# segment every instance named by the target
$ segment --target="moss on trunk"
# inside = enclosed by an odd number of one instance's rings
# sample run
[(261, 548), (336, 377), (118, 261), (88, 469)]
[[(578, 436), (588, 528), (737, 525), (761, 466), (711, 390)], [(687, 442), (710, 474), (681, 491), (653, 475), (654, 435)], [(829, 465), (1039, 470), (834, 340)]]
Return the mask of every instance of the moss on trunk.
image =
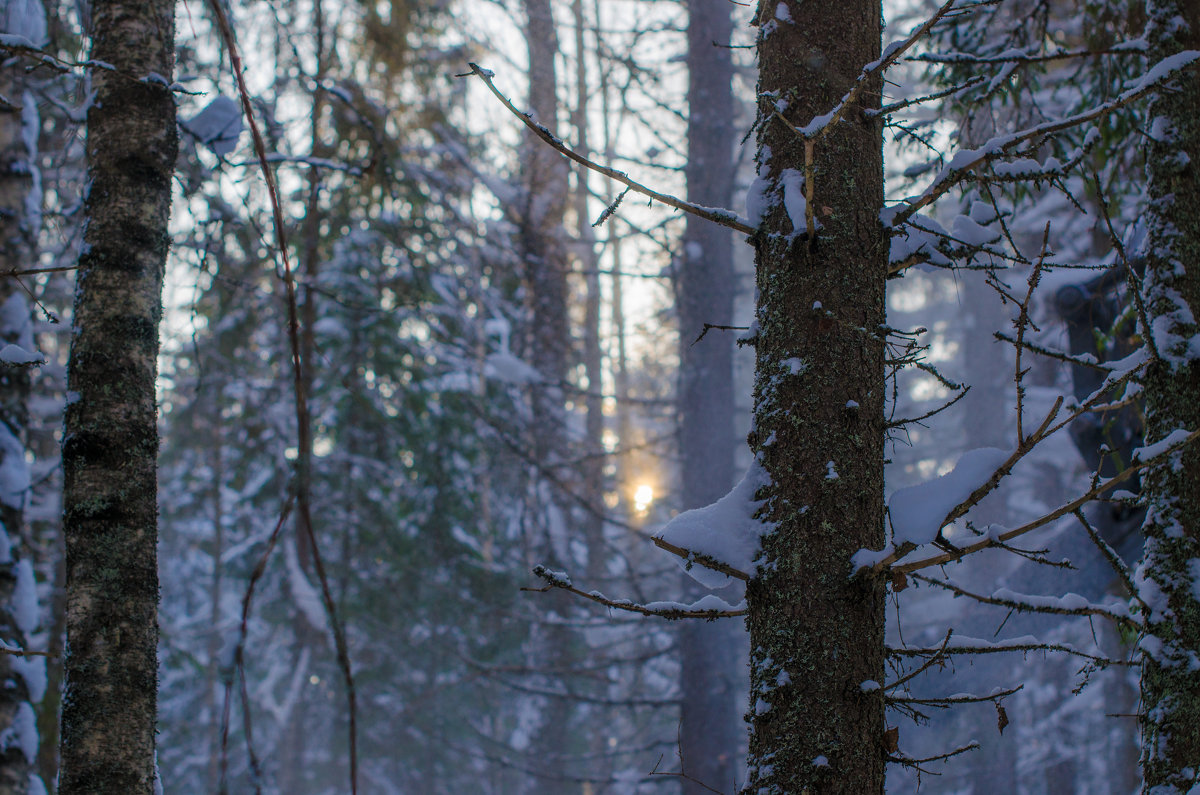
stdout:
[(860, 548), (883, 545), (884, 342), (883, 335), (887, 240), (879, 219), (883, 198), (882, 122), (861, 112), (880, 103), (880, 82), (869, 84), (844, 119), (814, 144), (810, 202), (819, 228), (812, 240), (797, 206), (805, 164), (805, 140), (774, 117), (777, 112), (798, 127), (833, 109), (852, 87), (864, 66), (880, 55), (881, 7), (875, 0), (834, 3), (770, 2), (759, 3), (758, 171), (764, 213), (755, 239), (759, 298), (757, 314), (754, 447), (774, 482), (765, 493), (764, 519), (778, 524), (764, 539), (758, 573), (748, 586), (751, 644), (750, 773), (745, 793), (882, 793), (885, 761), (883, 693), (870, 682), (882, 684), (884, 669), (884, 589), (881, 582), (851, 579), (851, 555)]

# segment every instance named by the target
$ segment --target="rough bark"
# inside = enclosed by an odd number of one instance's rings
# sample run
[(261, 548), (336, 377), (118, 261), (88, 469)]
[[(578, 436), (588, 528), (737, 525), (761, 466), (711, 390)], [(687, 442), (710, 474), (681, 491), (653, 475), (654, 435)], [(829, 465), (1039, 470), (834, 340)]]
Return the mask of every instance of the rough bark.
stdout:
[(60, 793), (149, 793), (153, 791), (157, 672), (156, 457), (158, 447), (155, 390), (162, 275), (170, 241), (168, 231), (172, 173), (177, 151), (174, 98), (169, 90), (174, 64), (174, 3), (109, 0), (93, 4), (93, 59), (113, 65), (114, 70), (94, 70), (95, 101), (88, 113), (89, 190), (85, 205), (87, 224), (77, 278), (63, 447), (67, 609), (67, 645), (62, 722)]
[[(728, 229), (688, 215), (676, 284), (680, 331), (679, 438), (681, 456), (682, 510), (697, 508), (718, 501), (733, 485), (735, 452), (732, 338), (719, 331), (694, 344), (706, 324), (732, 325), (734, 288), (732, 235)], [(725, 622), (686, 621), (680, 627), (680, 751), (683, 773), (682, 792), (694, 795), (715, 789), (725, 791), (735, 783), (737, 754), (742, 734), (734, 686), (739, 677), (737, 628)], [(731, 205), (737, 135), (732, 87), (732, 60), (728, 46), (732, 32), (731, 5), (705, 0), (690, 0), (688, 7), (688, 160), (685, 171), (688, 201), (718, 208)], [(704, 590), (689, 576), (684, 577), (687, 595), (699, 599)]]
[[(0, 472), (4, 472), (0, 493), (0, 639), (10, 648), (26, 648), (27, 633), (34, 629), (14, 597), (20, 587), (33, 588), (33, 571), (27, 561), (21, 561), (26, 535), (24, 516), (29, 475), (25, 458), (31, 378), (29, 368), (0, 365)], [(0, 272), (35, 267), (41, 196), (36, 159), (40, 121), (37, 106), (21, 63), (15, 62), (0, 66), (0, 95), (20, 104), (8, 107), (0, 100)], [(29, 689), (23, 670), (30, 665), (44, 665), (43, 660), (26, 660), (0, 654), (0, 726), (8, 739), (0, 745), (0, 793), (26, 793), (36, 757), (37, 737)], [(32, 350), (32, 319), (22, 289), (14, 277), (0, 277), (0, 346), (13, 343)], [(0, 23), (0, 30), (36, 38), (36, 33)], [(36, 756), (27, 758), (23, 743)]]
[[(1194, 663), (1200, 651), (1200, 484), (1200, 446), (1194, 444), (1146, 472), (1144, 488), (1148, 509), (1144, 524), (1145, 552), (1140, 572), (1142, 596), (1150, 606), (1147, 637), (1142, 640), (1141, 724), (1144, 791), (1158, 793), (1184, 792), (1195, 786), (1200, 765), (1200, 671)], [(1148, 231), (1144, 293), (1157, 357), (1148, 368), (1145, 377), (1147, 444), (1153, 444), (1179, 429), (1200, 429), (1200, 357), (1194, 347), (1200, 329), (1200, 166), (1200, 74), (1194, 67), (1182, 73), (1151, 100), (1146, 128), (1155, 132), (1147, 137), (1148, 209), (1145, 215)], [(1184, 50), (1200, 50), (1200, 3), (1195, 0), (1159, 0), (1149, 3), (1151, 63)]]
[(758, 290), (754, 427), (750, 441), (771, 479), (761, 516), (777, 527), (764, 536), (758, 568), (747, 589), (751, 653), (750, 758), (745, 793), (881, 793), (885, 761), (883, 692), (884, 658), (884, 588), (877, 580), (852, 578), (851, 555), (860, 548), (883, 545), (884, 342), (882, 338), (887, 241), (878, 217), (883, 200), (881, 122), (861, 114), (862, 107), (878, 107), (881, 85), (877, 78), (861, 92), (856, 106), (815, 145), (812, 164), (814, 205), (821, 227), (810, 241), (802, 218), (793, 224), (782, 200), (783, 184), (805, 170), (805, 141), (772, 116), (777, 110), (797, 126), (831, 110), (848, 93), (865, 64), (880, 57), (881, 9), (878, 0), (831, 3), (763, 0), (759, 5), (758, 167), (767, 205), (754, 239)]

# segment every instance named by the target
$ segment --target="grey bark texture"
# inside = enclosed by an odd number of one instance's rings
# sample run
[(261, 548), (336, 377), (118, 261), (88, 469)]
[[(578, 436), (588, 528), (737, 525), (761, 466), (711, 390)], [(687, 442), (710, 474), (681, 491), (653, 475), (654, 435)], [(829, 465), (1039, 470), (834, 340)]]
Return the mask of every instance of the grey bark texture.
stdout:
[(822, 228), (809, 240), (803, 219), (793, 224), (782, 200), (783, 183), (805, 172), (805, 141), (773, 116), (777, 111), (797, 127), (830, 110), (849, 92), (865, 65), (880, 57), (881, 11), (879, 0), (828, 3), (764, 0), (759, 5), (758, 163), (768, 205), (754, 237), (758, 289), (754, 426), (750, 442), (773, 482), (758, 495), (766, 500), (760, 515), (777, 527), (764, 537), (757, 573), (747, 587), (751, 666), (749, 774), (744, 794), (825, 793), (882, 793), (886, 753), (883, 690), (884, 662), (884, 586), (876, 579), (852, 578), (851, 557), (859, 548), (883, 546), (884, 342), (884, 289), (888, 240), (878, 218), (883, 196), (881, 121), (861, 112), (879, 106), (882, 84), (874, 78), (840, 123), (815, 144), (812, 164), (814, 209)]
[[(28, 78), (19, 60), (0, 66), (0, 96), (19, 102), (19, 106), (0, 105), (0, 271), (16, 271), (35, 267), (41, 198), (36, 159), (39, 117), (34, 95), (28, 89)], [(0, 466), (8, 475), (0, 487), (0, 638), (8, 648), (26, 649), (27, 633), (35, 627), (27, 626), (15, 597), (19, 587), (33, 588), (32, 567), (19, 562), (25, 547), (24, 509), (28, 498), (28, 469), (25, 458), (31, 378), (29, 368), (0, 364)], [(19, 794), (28, 790), (37, 748), (37, 735), (29, 689), (22, 672), (29, 664), (42, 665), (42, 660), (27, 661), (10, 655), (0, 655), (0, 729), (9, 740), (0, 745), (0, 795)], [(0, 275), (0, 347), (11, 343), (32, 350), (32, 321), (24, 293), (14, 277)], [(27, 757), (21, 741), (31, 742), (35, 757)], [(26, 489), (11, 480), (15, 473), (23, 473)], [(29, 33), (0, 24), (0, 32)]]
[[(567, 458), (563, 385), (567, 380), (571, 349), (570, 325), (567, 311), (569, 258), (564, 223), (568, 197), (568, 169), (564, 158), (530, 134), (525, 139), (522, 159), (525, 200), (518, 210), (519, 236), (524, 264), (523, 280), (530, 326), (525, 330), (527, 356), (541, 376), (542, 383), (534, 384), (530, 396), (532, 407), (532, 441), (535, 459), (555, 475), (566, 475), (562, 468)], [(558, 110), (556, 58), (560, 47), (550, 0), (525, 0), (529, 93), (529, 107), (540, 122), (555, 129)], [(529, 783), (530, 793), (563, 793), (570, 774), (568, 759), (574, 739), (572, 725), (573, 701), (568, 697), (550, 697), (544, 701), (540, 724), (533, 740), (531, 761), (537, 768)], [(551, 516), (567, 509), (554, 506), (559, 497), (552, 487), (532, 490), (534, 523), (530, 545), (535, 557), (561, 569), (568, 562), (570, 551), (565, 538), (555, 537)], [(533, 665), (544, 665), (550, 660), (569, 660), (575, 638), (562, 619), (570, 609), (563, 594), (554, 594), (547, 608), (550, 615), (538, 626), (541, 646)], [(549, 687), (570, 689), (570, 683), (547, 681)]]
[[(1163, 793), (1187, 792), (1196, 785), (1200, 762), (1200, 671), (1195, 664), (1200, 648), (1200, 445), (1192, 444), (1147, 471), (1143, 484), (1148, 510), (1143, 527), (1146, 547), (1140, 573), (1142, 595), (1149, 605), (1147, 637), (1139, 644), (1142, 651), (1141, 710), (1144, 792)], [(1156, 131), (1147, 138), (1148, 209), (1145, 282), (1142, 288), (1158, 357), (1148, 367), (1144, 381), (1146, 401), (1146, 442), (1151, 445), (1179, 429), (1200, 430), (1200, 361), (1193, 349), (1200, 331), (1196, 318), (1200, 317), (1200, 72), (1193, 66), (1168, 83), (1151, 101), (1146, 129)], [(1159, 0), (1149, 3), (1151, 63), (1186, 50), (1200, 49), (1200, 3), (1196, 0)]]
[[(706, 324), (732, 325), (735, 287), (732, 234), (728, 229), (688, 215), (676, 280), (676, 298), (680, 330), (679, 439), (682, 472), (682, 510), (694, 509), (715, 502), (733, 486), (735, 452), (732, 341), (727, 332), (715, 332), (693, 345)], [(681, 714), (680, 747), (683, 795), (729, 790), (735, 783), (739, 745), (743, 735), (734, 685), (743, 675), (737, 656), (742, 645), (737, 628), (727, 622), (684, 621), (679, 629)], [(705, 206), (724, 207), (732, 204), (736, 138), (732, 62), (729, 45), (732, 32), (731, 5), (704, 0), (688, 0), (688, 160), (685, 170), (688, 200)], [(689, 576), (683, 576), (688, 598), (699, 598), (705, 591)]]
[(85, 205), (87, 224), (78, 271), (68, 377), (69, 395), (62, 448), (66, 552), (67, 644), (62, 722), (60, 793), (150, 793), (154, 790), (157, 669), (156, 458), (158, 446), (155, 393), (162, 276), (170, 242), (168, 231), (172, 175), (177, 149), (174, 99), (169, 89), (174, 65), (174, 3), (169, 0), (99, 0), (93, 4), (92, 58), (114, 67), (94, 70), (95, 101), (88, 113), (89, 190)]

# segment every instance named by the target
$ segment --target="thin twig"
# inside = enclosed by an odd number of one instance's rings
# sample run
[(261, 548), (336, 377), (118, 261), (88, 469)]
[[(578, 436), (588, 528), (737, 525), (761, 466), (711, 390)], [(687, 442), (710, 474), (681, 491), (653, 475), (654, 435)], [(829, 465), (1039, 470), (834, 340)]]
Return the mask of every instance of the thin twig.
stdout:
[(588, 592), (575, 587), (569, 578), (544, 566), (534, 566), (533, 572), (547, 584), (541, 588), (523, 588), (522, 590), (536, 592), (545, 592), (555, 589), (560, 589), (605, 606), (614, 609), (673, 620), (689, 618), (712, 620), (719, 618), (745, 616), (747, 609), (722, 609), (694, 610), (683, 608), (658, 608), (623, 600), (613, 600), (596, 591)]
[(573, 151), (547, 127), (534, 120), (530, 114), (521, 112), (493, 83), (494, 73), (473, 63), (467, 63), (472, 71), (458, 77), (474, 75), (479, 77), (504, 106), (542, 140), (565, 157), (634, 191), (663, 204), (751, 236), (756, 230), (749, 222), (730, 210), (706, 207), (659, 192), (633, 180), (625, 173), (597, 163)]
[[(308, 408), (300, 353), (299, 326), (295, 277), (289, 259), (282, 206), (276, 182), (270, 166), (264, 139), (254, 114), (250, 95), (245, 82), (243, 65), (231, 22), (219, 0), (209, 0), (209, 5), (218, 24), (218, 28), (229, 55), (233, 74), (271, 204), (276, 242), (283, 270), (282, 279), (285, 287), (288, 321), (288, 335), (294, 383), (294, 400), (300, 437), (299, 449), (306, 449), (305, 434), (309, 433)], [(319, 551), (310, 521), (305, 521), (322, 590), (323, 601), (334, 637), (337, 656), (347, 691), (349, 746), (349, 773), (351, 794), (357, 794), (357, 708), (353, 673), (349, 663), (346, 640), (328, 585)], [(299, 472), (298, 490), (308, 489), (307, 472)], [(300, 500), (303, 513), (307, 510), (306, 494)]]

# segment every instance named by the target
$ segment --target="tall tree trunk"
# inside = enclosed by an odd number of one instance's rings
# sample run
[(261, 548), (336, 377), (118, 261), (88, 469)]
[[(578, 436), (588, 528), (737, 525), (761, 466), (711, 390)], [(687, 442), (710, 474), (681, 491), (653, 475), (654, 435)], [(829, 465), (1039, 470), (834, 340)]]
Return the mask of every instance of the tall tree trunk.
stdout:
[[(705, 324), (732, 325), (734, 288), (733, 243), (730, 230), (688, 215), (677, 279), (681, 374), (678, 397), (683, 510), (715, 503), (733, 485), (735, 449), (732, 340), (721, 331), (694, 345)], [(737, 628), (725, 622), (683, 621), (679, 631), (681, 708), (680, 745), (684, 795), (727, 789), (735, 782), (737, 752), (743, 729), (734, 686), (739, 675)], [(685, 171), (689, 200), (705, 206), (731, 206), (734, 173), (735, 111), (732, 92), (731, 5), (704, 0), (688, 0), (688, 159)], [(704, 589), (689, 576), (683, 577), (689, 597), (700, 598)]]
[[(1147, 471), (1144, 486), (1148, 509), (1144, 524), (1145, 552), (1140, 572), (1143, 595), (1150, 608), (1147, 637), (1142, 642), (1142, 761), (1145, 792), (1184, 792), (1195, 786), (1200, 765), (1200, 671), (1194, 662), (1200, 653), (1200, 483), (1200, 445), (1194, 444)], [(1193, 348), (1200, 326), (1200, 192), (1200, 74), (1193, 65), (1159, 92), (1150, 103), (1146, 157), (1149, 197), (1144, 294), (1158, 357), (1148, 366), (1145, 377), (1147, 444), (1160, 441), (1179, 429), (1200, 430), (1200, 359)], [(1149, 4), (1151, 18), (1147, 29), (1152, 63), (1185, 50), (1200, 50), (1200, 0), (1155, 0)]]
[[(317, 317), (317, 296), (315, 288), (320, 271), (321, 253), (320, 235), (323, 216), (321, 201), (321, 165), (310, 164), (307, 175), (308, 181), (303, 230), (303, 248), (300, 256), (304, 287), (300, 315), (299, 353), (302, 371), (299, 387), (304, 393), (297, 429), (295, 544), (300, 573), (315, 579), (313, 568), (313, 542), (316, 537), (312, 513), (313, 475), (313, 433), (311, 408), (315, 381), (316, 362), (314, 328)], [(280, 786), (286, 792), (301, 792), (308, 778), (305, 762), (307, 748), (311, 746), (308, 690), (304, 689), (289, 713), (282, 743)], [(324, 157), (325, 149), (321, 140), (322, 117), (326, 100), (324, 88), (327, 56), (325, 17), (321, 0), (315, 0), (311, 8), (315, 67), (310, 119), (310, 153), (314, 160)], [(292, 619), (297, 655), (320, 644), (321, 627), (313, 627), (305, 611), (297, 609)]]
[[(568, 255), (563, 225), (567, 200), (567, 171), (565, 159), (531, 135), (526, 138), (523, 154), (525, 200), (520, 210), (520, 241), (524, 258), (529, 327), (526, 335), (530, 359), (543, 380), (532, 388), (532, 439), (536, 462), (561, 477), (567, 448), (563, 386), (567, 380), (571, 343), (567, 303)], [(529, 106), (538, 120), (554, 128), (558, 110), (556, 61), (559, 43), (550, 0), (525, 0), (529, 91)], [(547, 697), (532, 750), (538, 776), (530, 784), (533, 793), (566, 793), (567, 753), (572, 744), (570, 695)], [(536, 520), (532, 547), (539, 558), (561, 567), (571, 563), (566, 524), (567, 508), (553, 488), (535, 473), (532, 495)], [(568, 660), (572, 644), (572, 631), (565, 626), (566, 601), (554, 600), (542, 625), (535, 664), (544, 665), (547, 660)], [(563, 677), (549, 685), (561, 692), (569, 683)]]
[[(0, 477), (0, 639), (10, 648), (25, 649), (28, 634), (36, 628), (36, 603), (21, 602), (34, 593), (33, 570), (28, 559), (23, 559), (27, 535), (24, 512), (29, 496), (29, 470), (25, 460), (31, 379), (28, 367), (0, 363)], [(38, 109), (22, 64), (16, 62), (0, 68), (0, 95), (19, 104), (7, 107), (0, 100), (0, 271), (17, 271), (35, 266), (41, 206), (37, 148), (40, 125)], [(7, 741), (0, 745), (0, 793), (25, 793), (28, 789), (39, 745), (35, 714), (24, 670), (31, 665), (45, 665), (40, 659), (0, 655), (0, 723)], [(0, 346), (14, 344), (33, 351), (32, 317), (17, 277), (0, 277)], [(39, 44), (45, 35), (45, 18), (7, 19), (0, 13), (0, 31), (24, 36)]]
[(863, 115), (862, 109), (880, 106), (881, 80), (870, 81), (841, 121), (814, 145), (812, 205), (821, 227), (811, 240), (798, 205), (807, 143), (773, 115), (778, 111), (794, 125), (804, 125), (835, 107), (851, 89), (864, 66), (880, 56), (881, 14), (880, 0), (856, 0), (838, 3), (761, 0), (757, 10), (759, 66), (758, 179), (750, 195), (764, 198), (755, 240), (758, 293), (753, 447), (772, 482), (763, 491), (762, 519), (776, 524), (763, 538), (759, 566), (747, 589), (751, 643), (751, 724), (749, 775), (744, 792), (879, 794), (883, 790), (885, 757), (883, 693), (884, 659), (884, 589), (881, 581), (852, 578), (851, 557), (859, 548), (883, 546), (884, 341), (883, 335), (887, 239), (878, 217), (883, 201), (881, 120)]
[(89, 190), (85, 206), (87, 224), (77, 278), (63, 446), (68, 641), (63, 702), (60, 793), (151, 793), (154, 787), (157, 668), (157, 538), (156, 459), (158, 447), (155, 394), (162, 277), (170, 241), (168, 230), (172, 176), (177, 150), (174, 98), (169, 90), (174, 66), (174, 3), (167, 0), (98, 0), (93, 6), (93, 60), (113, 65), (113, 71), (95, 70), (95, 101), (88, 113)]

